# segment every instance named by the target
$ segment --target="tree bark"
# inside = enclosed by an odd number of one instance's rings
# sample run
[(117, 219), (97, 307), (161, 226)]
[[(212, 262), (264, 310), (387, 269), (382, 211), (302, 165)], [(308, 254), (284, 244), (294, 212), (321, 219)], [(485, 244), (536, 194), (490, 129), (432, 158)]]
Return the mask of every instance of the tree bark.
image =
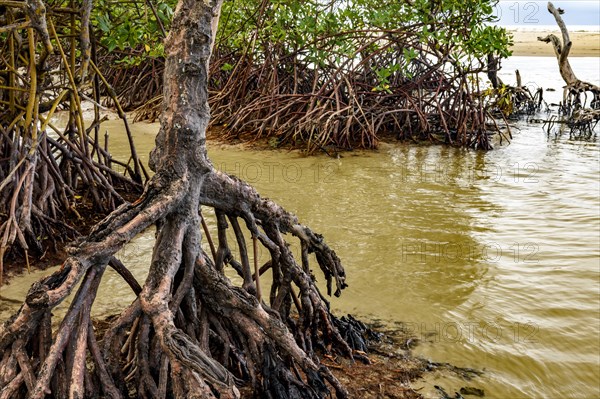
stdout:
[[(330, 313), (328, 304), (316, 286), (305, 255), (300, 266), (283, 238), (288, 232), (302, 243), (303, 254), (314, 253), (327, 282), (328, 293), (338, 295), (346, 287), (344, 270), (339, 259), (319, 235), (299, 223), (296, 218), (273, 202), (263, 198), (250, 186), (236, 178), (215, 170), (207, 156), (205, 131), (211, 116), (207, 101), (208, 64), (222, 0), (180, 0), (165, 45), (166, 59), (163, 112), (155, 149), (151, 155), (151, 166), (156, 172), (137, 201), (124, 204), (95, 227), (88, 236), (72, 246), (61, 270), (33, 285), (19, 311), (0, 327), (0, 351), (5, 352), (0, 367), (0, 393), (16, 392), (20, 389), (31, 398), (67, 395), (72, 398), (81, 397), (88, 391), (116, 398), (128, 396), (133, 388), (137, 397), (158, 397), (239, 398), (238, 385), (251, 384), (257, 397), (323, 398), (333, 390), (338, 397), (347, 397), (347, 392), (327, 368), (319, 363), (317, 353), (338, 353), (352, 358), (355, 352), (342, 337), (337, 319)], [(106, 265), (117, 267), (136, 292), (138, 287), (113, 255), (136, 235), (152, 224), (157, 224), (157, 234), (148, 276), (136, 300), (111, 323), (99, 345), (91, 325), (89, 312)], [(224, 256), (212, 259), (201, 250), (201, 206), (211, 207), (230, 220), (240, 235), (238, 219), (243, 220), (252, 237), (269, 251), (271, 259), (263, 268), (273, 269), (270, 305), (256, 297), (257, 291), (250, 281), (248, 251), (241, 251), (242, 262), (234, 260), (226, 242), (219, 243)], [(79, 282), (82, 282), (67, 313), (55, 334), (51, 333), (50, 312), (71, 293)], [(245, 283), (242, 287), (235, 287), (224, 275), (216, 261), (238, 266)], [(91, 370), (85, 362), (87, 352), (94, 366)], [(219, 237), (227, 227), (227, 222), (219, 224)], [(63, 386), (65, 375), (70, 377), (70, 387)], [(361, 342), (354, 333), (353, 343)]]

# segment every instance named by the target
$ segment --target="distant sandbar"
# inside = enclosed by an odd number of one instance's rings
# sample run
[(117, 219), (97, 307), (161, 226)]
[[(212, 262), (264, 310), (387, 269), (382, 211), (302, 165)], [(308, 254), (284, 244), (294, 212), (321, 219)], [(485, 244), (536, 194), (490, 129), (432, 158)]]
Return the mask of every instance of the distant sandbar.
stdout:
[[(511, 48), (513, 55), (522, 56), (554, 56), (553, 46), (549, 43), (545, 43), (537, 40), (538, 36), (545, 36), (551, 32), (561, 38), (560, 31), (547, 32), (535, 31), (512, 31), (514, 44)], [(600, 33), (596, 32), (573, 32), (568, 34), (573, 44), (571, 49), (570, 56), (579, 57), (600, 57)]]

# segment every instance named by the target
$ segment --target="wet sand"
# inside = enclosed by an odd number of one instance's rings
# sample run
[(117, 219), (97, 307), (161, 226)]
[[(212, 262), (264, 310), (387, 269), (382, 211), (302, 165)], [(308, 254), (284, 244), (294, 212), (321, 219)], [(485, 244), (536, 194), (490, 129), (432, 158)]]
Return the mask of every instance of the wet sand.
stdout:
[[(537, 36), (545, 37), (547, 34), (552, 33), (561, 38), (561, 33), (557, 30), (552, 32), (529, 31), (512, 31), (514, 44), (511, 48), (514, 55), (521, 56), (554, 56), (554, 52), (552, 44), (542, 42), (537, 40)], [(600, 33), (594, 32), (570, 32), (570, 38), (573, 43), (570, 56), (579, 57), (600, 57)]]

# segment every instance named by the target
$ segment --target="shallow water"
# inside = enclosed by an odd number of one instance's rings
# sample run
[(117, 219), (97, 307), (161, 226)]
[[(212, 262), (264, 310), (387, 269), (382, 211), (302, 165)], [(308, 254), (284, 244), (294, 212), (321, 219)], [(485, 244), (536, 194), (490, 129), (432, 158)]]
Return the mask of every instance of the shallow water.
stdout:
[[(301, 221), (324, 235), (343, 260), (348, 276), (349, 288), (332, 304), (336, 312), (380, 319), (390, 325), (403, 321), (422, 342), (414, 351), (435, 361), (484, 370), (484, 375), (469, 382), (447, 373), (439, 373), (411, 384), (429, 396), (438, 398), (432, 384), (441, 385), (451, 393), (463, 386), (481, 387), (489, 398), (545, 397), (550, 398), (592, 398), (600, 396), (600, 147), (597, 137), (588, 141), (571, 140), (567, 134), (546, 136), (539, 124), (520, 122), (513, 131), (513, 142), (486, 153), (438, 146), (384, 145), (378, 151), (348, 153), (336, 160), (279, 151), (260, 152), (215, 145), (208, 152), (217, 168), (235, 174), (256, 186), (260, 192), (297, 214)], [(534, 82), (558, 91), (545, 93), (551, 103), (560, 99), (562, 87), (554, 59), (515, 57), (503, 64), (506, 69), (520, 68), (524, 82)], [(115, 313), (133, 298), (116, 274), (107, 270), (101, 291), (110, 295), (99, 295), (93, 309), (96, 315)], [(143, 282), (152, 248), (153, 231), (141, 235), (118, 255)], [(138, 124), (133, 126), (139, 153), (147, 158), (158, 125)], [(599, 82), (600, 59), (573, 58), (574, 71), (583, 79)], [(33, 276), (17, 278), (1, 291), (5, 297), (22, 298)], [(118, 155), (122, 131), (118, 121), (111, 121), (102, 126), (110, 131), (113, 152)], [(511, 83), (512, 71), (501, 76)], [(7, 317), (6, 309), (0, 308), (0, 319)]]

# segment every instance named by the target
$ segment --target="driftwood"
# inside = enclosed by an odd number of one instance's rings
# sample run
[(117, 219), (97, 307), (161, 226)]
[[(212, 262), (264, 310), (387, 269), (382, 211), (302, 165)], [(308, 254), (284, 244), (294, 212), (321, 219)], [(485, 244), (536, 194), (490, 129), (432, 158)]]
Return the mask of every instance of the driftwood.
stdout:
[[(538, 40), (552, 44), (558, 63), (560, 73), (566, 84), (563, 93), (563, 100), (560, 106), (559, 113), (564, 119), (554, 117), (545, 122), (545, 128), (549, 134), (558, 123), (561, 127), (565, 125), (570, 128), (570, 135), (582, 138), (588, 138), (594, 136), (594, 130), (600, 120), (600, 87), (577, 78), (568, 59), (572, 43), (570, 39), (568, 30), (561, 16), (565, 10), (555, 8), (553, 4), (549, 1), (548, 10), (554, 17), (561, 31), (562, 40), (552, 33), (544, 37), (538, 37)], [(588, 94), (592, 98), (588, 109)]]
[[(0, 327), (0, 398), (90, 397), (193, 398), (239, 398), (239, 385), (250, 384), (257, 396), (269, 398), (321, 398), (333, 391), (337, 397), (347, 397), (346, 390), (317, 357), (318, 352), (360, 357), (339, 333), (342, 329), (357, 350), (365, 350), (360, 338), (330, 313), (328, 304), (315, 285), (308, 254), (314, 254), (327, 282), (328, 294), (338, 295), (346, 285), (344, 269), (335, 253), (325, 243), (322, 237), (299, 223), (295, 217), (270, 200), (264, 199), (248, 184), (215, 170), (207, 156), (205, 131), (210, 119), (207, 85), (207, 68), (220, 2), (180, 0), (165, 46), (167, 57), (161, 127), (150, 162), (157, 174), (149, 180), (141, 197), (133, 203), (125, 203), (96, 226), (89, 235), (72, 246), (60, 271), (33, 284), (20, 310)], [(96, 296), (101, 277), (108, 264), (127, 276), (126, 267), (115, 260), (114, 254), (142, 230), (154, 224), (158, 227), (148, 279), (140, 286), (127, 277), (138, 298), (111, 322), (100, 342), (90, 318), (90, 309)], [(211, 242), (212, 257), (201, 250), (201, 206), (215, 209), (218, 223), (218, 246)], [(250, 250), (246, 248), (240, 218), (252, 238), (255, 260), (258, 244), (267, 249), (272, 257), (267, 264), (251, 269)], [(80, 283), (79, 288), (57, 331), (52, 332), (52, 312)], [(235, 261), (224, 233), (229, 221), (235, 232), (241, 259)], [(244, 279), (243, 287), (235, 287), (223, 274), (225, 263), (233, 265)], [(289, 234), (301, 242), (302, 262), (296, 262), (283, 236)], [(269, 268), (272, 276), (267, 304), (260, 291), (261, 274)]]
[[(573, 43), (570, 39), (568, 30), (561, 16), (565, 12), (561, 9), (557, 9), (551, 2), (548, 2), (548, 10), (554, 17), (561, 31), (562, 36), (562, 40), (552, 33), (544, 37), (538, 37), (538, 40), (548, 43), (552, 43), (553, 47), (558, 62), (560, 74), (567, 85), (564, 87), (563, 102), (563, 106), (568, 110), (585, 107), (588, 93), (592, 94), (591, 108), (596, 109), (600, 109), (600, 87), (596, 85), (583, 81), (577, 78), (569, 62), (568, 57)], [(582, 104), (581, 100), (581, 95), (585, 96)]]

